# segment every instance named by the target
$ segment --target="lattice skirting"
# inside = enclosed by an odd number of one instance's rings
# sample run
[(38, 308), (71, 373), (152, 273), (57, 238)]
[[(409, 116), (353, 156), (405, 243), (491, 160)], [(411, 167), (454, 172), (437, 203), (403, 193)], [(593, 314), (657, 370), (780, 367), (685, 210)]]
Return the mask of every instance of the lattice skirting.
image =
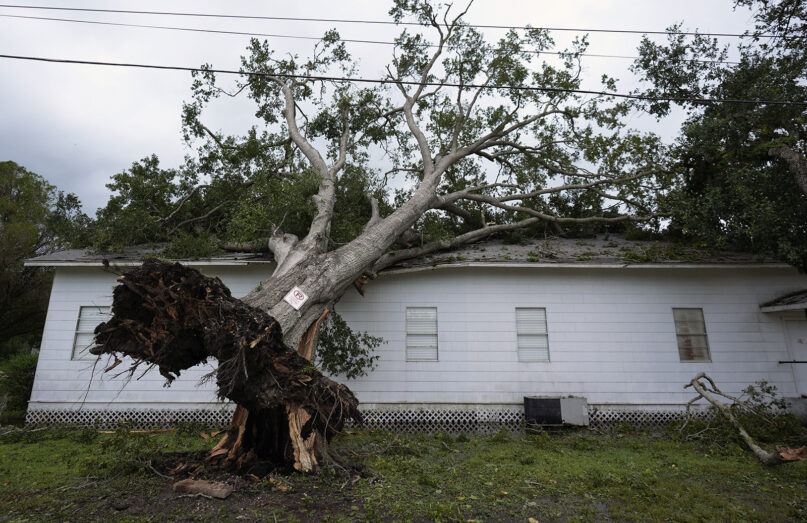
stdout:
[(524, 414), (522, 409), (494, 409), (462, 410), (450, 409), (383, 410), (377, 409), (363, 411), (365, 427), (407, 432), (490, 433), (495, 432), (505, 427), (513, 431), (521, 430), (524, 423)]
[[(626, 424), (644, 427), (662, 427), (674, 422), (683, 421), (688, 416), (684, 409), (674, 410), (643, 410), (629, 409), (599, 408), (595, 406), (589, 406), (589, 416), (590, 426), (594, 428), (607, 428), (621, 424)], [(711, 410), (700, 409), (691, 411), (691, 417), (706, 420), (714, 416)]]
[(181, 423), (192, 423), (197, 422), (213, 427), (227, 426), (231, 421), (234, 407), (224, 407), (220, 409), (172, 410), (157, 410), (153, 409), (133, 410), (92, 410), (88, 409), (76, 410), (40, 410), (29, 409), (26, 416), (26, 424), (69, 424), (89, 426), (95, 426), (106, 429), (114, 428), (121, 423), (130, 423), (136, 428), (168, 428)]
[[(365, 428), (412, 432), (486, 433), (495, 432), (505, 427), (513, 431), (521, 431), (524, 426), (524, 414), (522, 408), (470, 409), (442, 409), (373, 409), (364, 411)], [(232, 406), (219, 409), (175, 410), (41, 410), (29, 409), (25, 421), (30, 424), (73, 424), (113, 428), (122, 422), (128, 422), (138, 428), (166, 428), (181, 423), (196, 422), (211, 426), (225, 426), (230, 423), (233, 410)], [(687, 414), (682, 410), (643, 410), (589, 406), (590, 427), (602, 429), (621, 424), (628, 424), (646, 427), (660, 427), (673, 422), (683, 420)], [(710, 411), (693, 411), (693, 415), (702, 418), (710, 417)]]

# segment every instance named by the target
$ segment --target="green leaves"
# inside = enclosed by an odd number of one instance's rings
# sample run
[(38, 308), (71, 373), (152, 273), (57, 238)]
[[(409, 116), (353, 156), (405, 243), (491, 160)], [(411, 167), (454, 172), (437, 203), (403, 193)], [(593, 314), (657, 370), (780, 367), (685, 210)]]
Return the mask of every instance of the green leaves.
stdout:
[[(805, 154), (807, 149), (804, 107), (795, 105), (718, 103), (714, 104), (680, 101), (690, 114), (671, 153), (684, 185), (681, 189), (670, 193), (667, 200), (674, 217), (669, 229), (701, 243), (744, 249), (775, 256), (807, 271), (807, 195), (801, 191), (785, 163), (771, 158), (769, 151), (781, 143)], [(726, 59), (728, 48), (703, 35), (690, 38), (680, 33), (680, 26), (675, 26), (666, 46), (644, 39), (639, 49), (641, 57), (632, 68), (651, 86), (641, 93), (656, 96), (667, 96), (794, 101), (807, 100), (807, 49), (803, 38), (759, 39), (761, 33), (801, 35), (807, 21), (807, 9), (802, 2), (787, 0), (742, 0), (737, 4), (756, 8), (756, 39), (737, 48), (740, 58), (736, 64), (718, 62)], [(642, 102), (645, 109), (657, 116), (666, 116), (674, 105), (669, 102)]]
[(381, 337), (374, 337), (365, 332), (354, 331), (336, 311), (332, 311), (322, 325), (319, 332), (317, 356), (319, 364), (326, 373), (333, 375), (343, 375), (349, 379), (356, 378), (367, 374), (374, 369), (375, 361), (380, 357), (372, 352), (384, 342)]
[(75, 195), (62, 193), (41, 177), (10, 161), (0, 162), (0, 346), (13, 337), (23, 337), (28, 343), (40, 337), (47, 304), (52, 274), (43, 268), (23, 267), (23, 260), (64, 248), (84, 246), (91, 231), (90, 220), (81, 210), (81, 204)]

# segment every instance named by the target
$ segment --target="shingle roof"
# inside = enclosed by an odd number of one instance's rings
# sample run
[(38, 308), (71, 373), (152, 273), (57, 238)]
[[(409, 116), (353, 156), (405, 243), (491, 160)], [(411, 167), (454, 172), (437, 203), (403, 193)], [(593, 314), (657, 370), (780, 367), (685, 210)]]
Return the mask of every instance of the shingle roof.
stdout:
[(507, 244), (500, 240), (482, 242), (451, 251), (437, 253), (404, 261), (392, 269), (410, 269), (444, 265), (513, 264), (558, 265), (611, 265), (616, 266), (641, 265), (690, 265), (709, 266), (724, 265), (785, 266), (773, 259), (760, 257), (750, 253), (695, 248), (673, 243), (657, 241), (631, 241), (619, 235), (602, 234), (591, 238), (576, 239), (555, 237), (539, 240), (531, 240), (526, 244)]
[[(87, 249), (72, 249), (60, 251), (25, 260), (25, 264), (29, 266), (67, 266), (102, 265), (105, 259), (112, 265), (135, 265), (141, 263), (143, 259), (159, 255), (162, 250), (162, 246), (134, 246), (124, 248), (117, 252), (101, 253)], [(201, 259), (177, 260), (197, 265), (242, 265), (250, 263), (264, 263), (273, 262), (272, 257), (260, 253), (238, 252), (230, 252)]]
[[(506, 265), (519, 264), (540, 266), (544, 265), (607, 266), (651, 266), (655, 265), (702, 266), (742, 265), (765, 266), (786, 266), (772, 259), (760, 257), (750, 253), (695, 248), (669, 242), (628, 240), (621, 236), (602, 234), (591, 238), (577, 239), (554, 237), (540, 240), (532, 239), (525, 244), (508, 244), (500, 240), (491, 240), (404, 261), (387, 270), (421, 269), (439, 266), (488, 265)], [(26, 266), (66, 266), (101, 265), (104, 259), (115, 265), (137, 265), (146, 257), (159, 255), (162, 246), (136, 246), (126, 248), (114, 253), (100, 253), (90, 250), (74, 249), (56, 252), (26, 260)], [(231, 252), (197, 260), (178, 260), (198, 265), (242, 265), (250, 263), (270, 263), (274, 259), (268, 254), (241, 252)]]

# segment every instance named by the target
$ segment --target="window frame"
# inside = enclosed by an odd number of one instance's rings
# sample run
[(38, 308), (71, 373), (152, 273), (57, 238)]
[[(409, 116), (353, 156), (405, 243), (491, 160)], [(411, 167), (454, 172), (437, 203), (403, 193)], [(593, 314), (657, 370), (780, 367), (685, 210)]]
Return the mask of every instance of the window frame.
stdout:
[[(682, 363), (708, 363), (712, 362), (711, 353), (711, 349), (708, 337), (708, 331), (706, 327), (705, 315), (702, 307), (672, 307), (673, 318), (676, 342), (679, 355), (679, 361)], [(700, 315), (700, 323), (702, 326), (702, 333), (681, 333), (680, 328), (679, 321), (676, 317), (676, 311), (697, 311)], [(692, 348), (687, 348), (682, 346), (682, 339), (694, 337), (698, 337), (703, 339), (705, 348), (705, 358), (703, 359), (694, 357), (694, 353)], [(693, 358), (684, 359), (684, 351), (689, 351), (693, 354)]]
[[(79, 307), (74, 334), (72, 348), (70, 357), (71, 361), (84, 361), (96, 358), (86, 350), (90, 345), (78, 348), (77, 344), (80, 335), (93, 334), (98, 324), (107, 321), (111, 318), (111, 305), (81, 305)], [(106, 316), (106, 319), (102, 319), (99, 323), (92, 326), (92, 330), (81, 330), (82, 311), (96, 308), (100, 316)]]
[[(439, 346), (439, 315), (437, 306), (405, 306), (404, 314), (405, 326), (404, 324), (405, 340), (405, 361), (410, 362), (438, 362), (440, 353)], [(410, 329), (409, 310), (426, 309), (434, 311), (434, 334), (426, 333), (410, 333)], [(434, 336), (434, 358), (415, 358), (410, 355), (410, 336)], [(425, 346), (414, 346), (412, 348), (421, 348)]]
[[(514, 310), (517, 360), (521, 363), (547, 363), (551, 362), (551, 357), (548, 327), (548, 311), (546, 307), (532, 306), (516, 306)], [(519, 341), (522, 336), (542, 336), (546, 341), (546, 359), (526, 359), (523, 357)], [(543, 321), (544, 333), (521, 333), (519, 328), (518, 313), (519, 310), (537, 310), (543, 312)]]

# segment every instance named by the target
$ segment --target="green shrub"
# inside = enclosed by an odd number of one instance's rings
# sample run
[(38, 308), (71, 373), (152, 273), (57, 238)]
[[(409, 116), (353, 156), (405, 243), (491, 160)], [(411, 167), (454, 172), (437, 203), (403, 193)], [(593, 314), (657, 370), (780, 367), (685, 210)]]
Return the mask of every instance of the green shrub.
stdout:
[(0, 398), (7, 397), (7, 402), (4, 409), (0, 414), (0, 424), (23, 424), (33, 384), (38, 358), (37, 354), (22, 353), (14, 356), (0, 364)]
[(11, 338), (0, 344), (0, 361), (2, 361), (19, 354), (31, 352), (31, 347), (38, 345), (38, 338), (28, 335), (24, 335)]

